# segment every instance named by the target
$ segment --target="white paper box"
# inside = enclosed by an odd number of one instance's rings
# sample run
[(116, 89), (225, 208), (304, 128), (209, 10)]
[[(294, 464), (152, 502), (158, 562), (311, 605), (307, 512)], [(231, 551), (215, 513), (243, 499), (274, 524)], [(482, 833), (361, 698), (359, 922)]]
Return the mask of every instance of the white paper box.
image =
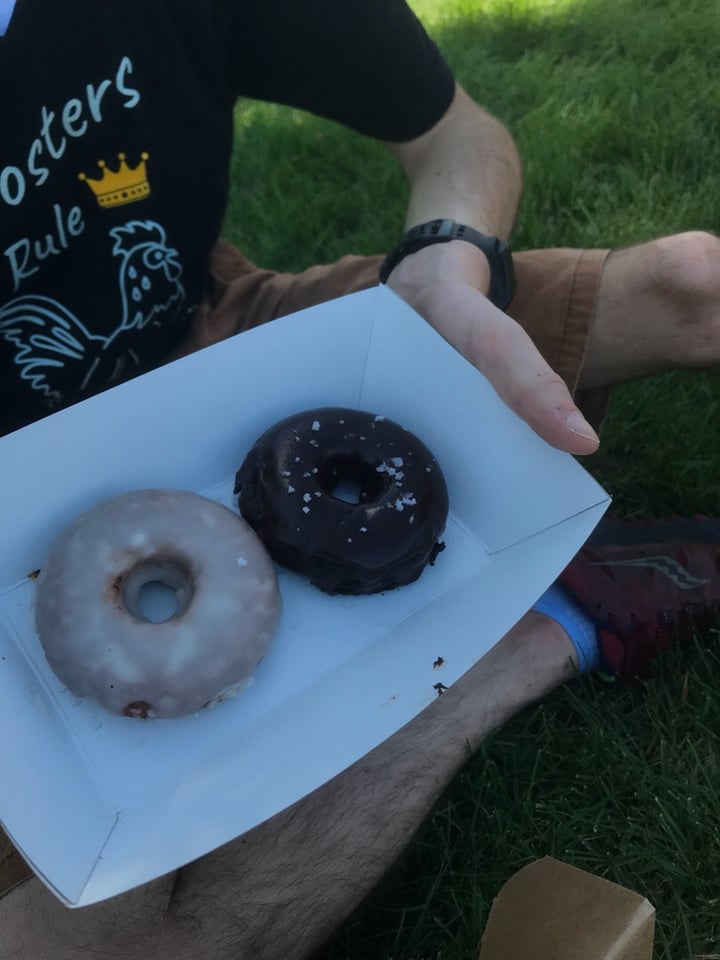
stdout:
[[(261, 822), (322, 784), (396, 731), (438, 696), (435, 684), (450, 685), (489, 650), (551, 583), (587, 537), (608, 505), (607, 495), (572, 458), (549, 447), (501, 403), (485, 379), (389, 290), (378, 287), (293, 315), (193, 355), (0, 439), (0, 821), (44, 882), (66, 903), (78, 907), (118, 894), (202, 855)], [(284, 609), (278, 638), (248, 688), (231, 701), (192, 717), (164, 722), (116, 718), (70, 694), (50, 671), (32, 627), (30, 571), (41, 567), (51, 540), (76, 514), (106, 496), (144, 487), (173, 487), (197, 491), (234, 507), (233, 476), (256, 437), (274, 422), (297, 411), (324, 405), (356, 407), (390, 417), (417, 434), (437, 456), (448, 483), (451, 512), (444, 540), (448, 547), (415, 584), (372, 598), (328, 597), (294, 574), (280, 572)]]

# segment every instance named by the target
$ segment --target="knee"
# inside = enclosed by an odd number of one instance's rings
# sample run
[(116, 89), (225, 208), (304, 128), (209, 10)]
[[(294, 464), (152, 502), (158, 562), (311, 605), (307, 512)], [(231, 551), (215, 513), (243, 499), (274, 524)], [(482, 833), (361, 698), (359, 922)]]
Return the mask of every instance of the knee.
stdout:
[(656, 287), (665, 301), (670, 307), (676, 331), (682, 338), (682, 350), (687, 352), (686, 361), (692, 365), (705, 366), (717, 364), (720, 359), (720, 239), (712, 234), (700, 231), (689, 231), (657, 240), (655, 263), (652, 273)]
[(717, 301), (720, 290), (720, 239), (712, 234), (701, 231), (691, 231), (665, 237), (655, 242), (656, 252), (655, 277), (660, 286), (665, 288), (680, 301), (704, 304), (711, 300)]

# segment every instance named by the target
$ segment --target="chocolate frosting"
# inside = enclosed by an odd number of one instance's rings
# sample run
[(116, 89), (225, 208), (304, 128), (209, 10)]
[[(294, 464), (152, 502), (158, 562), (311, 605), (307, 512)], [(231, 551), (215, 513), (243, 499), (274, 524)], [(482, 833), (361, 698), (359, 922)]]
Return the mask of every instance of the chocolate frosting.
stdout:
[(369, 594), (388, 590), (414, 581), (439, 552), (438, 540), (444, 529), (448, 511), (447, 487), (441, 469), (429, 449), (413, 434), (388, 418), (353, 409), (326, 407), (295, 414), (272, 426), (257, 440), (236, 475), (236, 490), (242, 515), (257, 532), (273, 559), (279, 564), (307, 576), (316, 587), (330, 594)]

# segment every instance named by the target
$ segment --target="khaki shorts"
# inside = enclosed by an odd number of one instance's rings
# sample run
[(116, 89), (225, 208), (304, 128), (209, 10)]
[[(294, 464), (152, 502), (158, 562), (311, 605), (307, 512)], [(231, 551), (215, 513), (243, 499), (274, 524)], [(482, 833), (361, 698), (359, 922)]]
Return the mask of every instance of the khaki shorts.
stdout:
[[(255, 267), (228, 243), (220, 242), (213, 253), (210, 268), (209, 293), (197, 313), (191, 334), (176, 355), (188, 353), (276, 318), (339, 296), (377, 285), (381, 257), (346, 257), (332, 265), (312, 267), (299, 274), (280, 273)], [(593, 317), (602, 270), (609, 251), (560, 248), (516, 253), (514, 258), (518, 283), (517, 292), (507, 311), (528, 333), (550, 366), (561, 375), (574, 394), (582, 366)], [(0, 897), (30, 878), (31, 871), (0, 829)], [(590, 422), (598, 428), (607, 410), (607, 390), (596, 390), (575, 398)]]

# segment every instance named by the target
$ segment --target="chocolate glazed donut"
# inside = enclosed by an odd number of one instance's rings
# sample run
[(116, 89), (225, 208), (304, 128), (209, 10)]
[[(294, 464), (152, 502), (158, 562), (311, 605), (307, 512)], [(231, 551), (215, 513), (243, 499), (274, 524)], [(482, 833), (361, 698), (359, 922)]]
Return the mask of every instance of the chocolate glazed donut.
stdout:
[(446, 482), (434, 456), (417, 437), (390, 419), (354, 409), (327, 407), (303, 412), (289, 417), (269, 428), (252, 447), (236, 476), (235, 493), (239, 493), (239, 511), (260, 537), (275, 562), (306, 576), (319, 589), (330, 594), (369, 594), (390, 590), (416, 580), (443, 548), (437, 541), (445, 527), (448, 509)]

